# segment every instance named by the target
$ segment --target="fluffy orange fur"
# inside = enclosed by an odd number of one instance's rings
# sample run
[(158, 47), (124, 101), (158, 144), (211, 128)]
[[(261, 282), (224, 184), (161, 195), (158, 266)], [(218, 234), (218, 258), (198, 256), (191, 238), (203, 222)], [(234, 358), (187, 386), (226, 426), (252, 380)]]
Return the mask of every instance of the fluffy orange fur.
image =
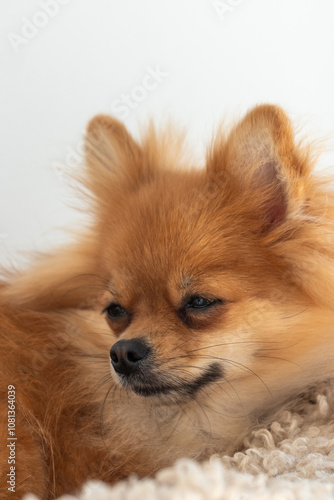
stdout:
[[(0, 483), (1, 498), (14, 498), (7, 485), (7, 386), (16, 386), (16, 435), (18, 439), (16, 466), (16, 498), (29, 491), (47, 500), (78, 489), (87, 478), (97, 478), (112, 483), (133, 473), (146, 476), (184, 456), (204, 460), (214, 453), (230, 454), (241, 448), (245, 433), (288, 400), (334, 374), (334, 310), (332, 296), (334, 285), (334, 199), (330, 184), (312, 172), (313, 159), (309, 149), (296, 142), (289, 119), (280, 108), (264, 104), (253, 109), (226, 134), (219, 134), (208, 150), (205, 168), (193, 169), (185, 160), (181, 141), (169, 132), (159, 136), (151, 126), (140, 143), (134, 140), (122, 124), (108, 116), (96, 116), (88, 125), (86, 141), (86, 165), (80, 180), (89, 195), (93, 218), (89, 228), (78, 235), (74, 243), (39, 261), (29, 269), (12, 275), (0, 285), (1, 418)], [(138, 339), (150, 350), (135, 374), (120, 374), (110, 364), (109, 349), (119, 341)]]

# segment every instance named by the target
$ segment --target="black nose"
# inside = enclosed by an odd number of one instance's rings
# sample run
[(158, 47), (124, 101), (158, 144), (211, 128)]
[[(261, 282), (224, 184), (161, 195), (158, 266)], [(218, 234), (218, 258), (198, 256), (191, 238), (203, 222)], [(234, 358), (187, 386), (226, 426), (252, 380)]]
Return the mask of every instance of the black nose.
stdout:
[(121, 340), (115, 343), (112, 347), (110, 351), (110, 356), (112, 365), (116, 372), (122, 374), (127, 375), (131, 374), (137, 370), (144, 359), (148, 356), (150, 349), (147, 344), (143, 341), (139, 339), (133, 339), (129, 340)]

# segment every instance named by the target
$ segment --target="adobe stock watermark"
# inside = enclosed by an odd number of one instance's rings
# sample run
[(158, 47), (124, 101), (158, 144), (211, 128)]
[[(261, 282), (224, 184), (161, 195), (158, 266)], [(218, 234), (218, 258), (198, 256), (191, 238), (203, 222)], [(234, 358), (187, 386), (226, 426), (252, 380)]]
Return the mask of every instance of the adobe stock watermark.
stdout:
[(19, 33), (9, 32), (7, 36), (10, 43), (15, 53), (18, 53), (20, 49), (27, 45), (30, 41), (36, 37), (40, 31), (42, 29), (48, 24), (51, 19), (57, 16), (61, 9), (61, 7), (66, 5), (72, 0), (40, 0), (38, 4), (40, 9), (35, 11), (31, 18), (23, 17)]
[(76, 168), (83, 162), (85, 154), (85, 146), (84, 133), (82, 133), (83, 138), (74, 146), (66, 145), (66, 150), (63, 161), (55, 160), (51, 162), (51, 166), (56, 175), (60, 181), (63, 181), (64, 175), (70, 171)]
[[(67, 145), (66, 148), (66, 152), (63, 161), (56, 160), (51, 162), (52, 169), (55, 173), (60, 181), (62, 181), (65, 174), (70, 172), (70, 170), (76, 169), (79, 165), (83, 163), (85, 157), (87, 144), (86, 131), (83, 131), (80, 139), (75, 146)], [(90, 136), (89, 145), (98, 149), (100, 142), (103, 138), (103, 134), (101, 130), (101, 133), (97, 133)]]
[(234, 11), (236, 7), (243, 3), (243, 0), (228, 0), (224, 1), (218, 0), (213, 0), (212, 5), (220, 19), (223, 21), (226, 19), (226, 15)]
[[(63, 330), (59, 328), (57, 332), (46, 331), (44, 341), (44, 345), (39, 349), (32, 349), (29, 364), (19, 364), (17, 367), (19, 374), (23, 377), (22, 382), (24, 384), (29, 384), (29, 376), (36, 376), (48, 368), (48, 364), (61, 356), (64, 351), (73, 345), (74, 340), (82, 337), (82, 330), (78, 324), (72, 319), (68, 319), (64, 326)], [(97, 312), (93, 308), (99, 308), (99, 293), (94, 297), (89, 297), (84, 301), (77, 305), (76, 309), (79, 310), (91, 307), (90, 312), (85, 315), (86, 321), (94, 321)], [(106, 353), (106, 360), (108, 360), (108, 350)]]
[(16, 389), (14, 385), (8, 385), (8, 400), (7, 404), (8, 408), (8, 414), (7, 421), (8, 419), (7, 444), (7, 461), (8, 465), (7, 482), (7, 490), (11, 492), (15, 493), (16, 489), (16, 447), (17, 443), (16, 428)]
[[(131, 110), (137, 108), (139, 104), (147, 98), (151, 92), (158, 88), (165, 78), (169, 77), (169, 73), (161, 69), (159, 65), (155, 65), (155, 67), (147, 66), (145, 75), (142, 80), (141, 84), (136, 86), (128, 93), (121, 94), (120, 98), (113, 101), (111, 108), (111, 114), (120, 118), (125, 118), (130, 114)], [(85, 130), (81, 138), (76, 145), (67, 145), (63, 161), (56, 160), (51, 162), (52, 169), (60, 180), (62, 181), (66, 173), (76, 168), (83, 162), (85, 155)], [(101, 138), (97, 135), (94, 140), (93, 146), (97, 147)]]
[(136, 109), (153, 91), (157, 89), (160, 84), (169, 76), (169, 73), (161, 69), (159, 65), (155, 65), (155, 67), (147, 66), (146, 68), (146, 73), (141, 82), (141, 83), (133, 87), (129, 93), (124, 93), (117, 99), (112, 102), (111, 110), (112, 114), (116, 115), (123, 119), (129, 116), (132, 109)]

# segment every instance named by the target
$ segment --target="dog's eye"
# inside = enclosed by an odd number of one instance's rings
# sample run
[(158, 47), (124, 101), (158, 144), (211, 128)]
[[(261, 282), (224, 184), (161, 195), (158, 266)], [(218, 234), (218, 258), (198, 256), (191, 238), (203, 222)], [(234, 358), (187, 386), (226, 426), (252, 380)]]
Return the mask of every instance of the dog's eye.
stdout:
[(108, 317), (111, 319), (116, 319), (122, 317), (127, 316), (127, 311), (118, 304), (117, 303), (113, 303), (111, 304), (105, 308), (103, 312), (106, 312)]
[(177, 312), (180, 319), (190, 328), (195, 329), (205, 328), (209, 320), (215, 318), (215, 310), (218, 315), (219, 313), (219, 308), (215, 307), (226, 303), (224, 300), (213, 297), (198, 295), (193, 295), (183, 300), (183, 305)]
[(216, 300), (208, 299), (204, 297), (198, 296), (194, 296), (190, 298), (191, 299), (187, 302), (186, 307), (188, 309), (204, 309), (209, 307), (218, 301)]

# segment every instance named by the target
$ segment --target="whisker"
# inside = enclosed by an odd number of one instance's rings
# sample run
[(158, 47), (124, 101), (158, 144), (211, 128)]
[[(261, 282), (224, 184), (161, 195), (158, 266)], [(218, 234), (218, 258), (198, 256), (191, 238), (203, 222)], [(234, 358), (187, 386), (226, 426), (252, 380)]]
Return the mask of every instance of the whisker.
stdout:
[(200, 408), (208, 424), (209, 432), (210, 435), (212, 435), (212, 430), (211, 423), (207, 415), (207, 414), (204, 409), (200, 402), (198, 400), (196, 396), (193, 396), (194, 401), (195, 401)]
[(78, 357), (95, 358), (101, 359), (102, 357), (105, 361), (106, 360), (108, 359), (108, 355), (104, 354), (98, 354), (80, 353), (68, 353), (68, 355), (76, 356)]
[(294, 365), (301, 369), (302, 368), (299, 364), (285, 358), (284, 358), (273, 356), (264, 355), (258, 354), (257, 357), (272, 359), (276, 359), (278, 360), (285, 361)]
[(108, 390), (107, 391), (102, 404), (100, 416), (100, 436), (104, 445), (106, 450), (108, 450), (108, 448), (105, 442), (103, 433), (104, 417), (104, 413), (106, 402), (111, 390), (115, 388), (114, 382), (113, 384), (112, 382)]
[(281, 318), (283, 319), (287, 319), (295, 317), (300, 315), (301, 314), (302, 314), (309, 308), (307, 307), (302, 311), (289, 316), (285, 316)]
[(269, 344), (267, 343), (274, 344), (281, 343), (281, 341), (266, 341), (258, 340), (260, 341), (252, 340), (251, 341), (247, 341), (229, 342), (221, 343), (208, 346), (188, 351), (190, 353), (196, 352), (204, 350), (222, 346), (236, 345), (243, 344), (254, 344), (259, 343), (264, 344), (262, 343)]
[(227, 358), (224, 358), (216, 356), (205, 355), (201, 355), (199, 356), (208, 359), (217, 360), (229, 363), (235, 366), (237, 366), (249, 372), (255, 376), (257, 378), (258, 378), (268, 391), (272, 398), (273, 398), (273, 396), (269, 388), (265, 382), (263, 380), (255, 371), (243, 364), (236, 361), (231, 360)]
[(280, 347), (274, 348), (270, 347), (266, 348), (260, 348), (259, 351), (269, 351), (280, 350), (287, 349), (293, 347), (294, 347), (300, 343), (302, 341), (300, 340), (294, 343), (295, 344), (290, 344), (284, 347)]

